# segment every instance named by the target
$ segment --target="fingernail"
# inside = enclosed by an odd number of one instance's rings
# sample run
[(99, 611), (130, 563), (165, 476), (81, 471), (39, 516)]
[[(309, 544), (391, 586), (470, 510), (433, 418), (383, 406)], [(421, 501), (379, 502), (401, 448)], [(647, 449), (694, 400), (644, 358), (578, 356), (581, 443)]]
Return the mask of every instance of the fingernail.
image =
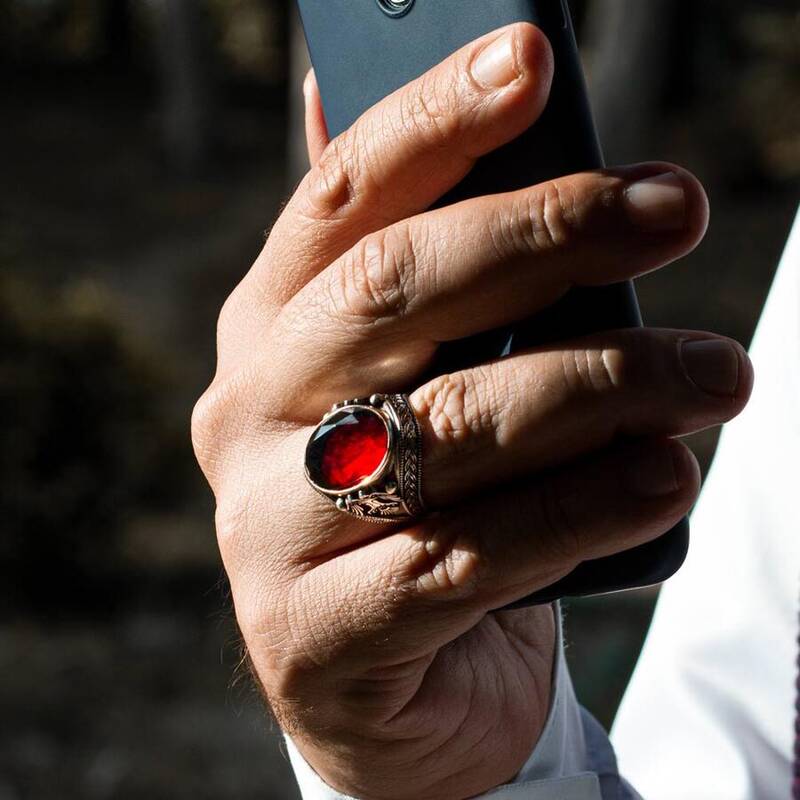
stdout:
[(663, 497), (673, 494), (679, 490), (680, 486), (677, 475), (675, 450), (673, 444), (666, 444), (658, 448), (652, 448), (629, 464), (628, 471), (628, 484), (631, 491), (637, 495), (646, 498), (654, 498)]
[(473, 61), (471, 70), (475, 80), (484, 87), (490, 89), (497, 89), (506, 86), (519, 77), (519, 71), (517, 65), (513, 30), (505, 33), (484, 48)]
[(678, 231), (686, 226), (686, 200), (684, 184), (676, 173), (669, 172), (641, 180), (630, 185), (624, 193), (624, 202), (631, 221), (638, 227), (651, 231)]
[(688, 376), (702, 391), (716, 396), (733, 397), (737, 393), (740, 377), (740, 365), (738, 352), (731, 344), (723, 340), (697, 340), (683, 342), (681, 349), (681, 356), (684, 367)]

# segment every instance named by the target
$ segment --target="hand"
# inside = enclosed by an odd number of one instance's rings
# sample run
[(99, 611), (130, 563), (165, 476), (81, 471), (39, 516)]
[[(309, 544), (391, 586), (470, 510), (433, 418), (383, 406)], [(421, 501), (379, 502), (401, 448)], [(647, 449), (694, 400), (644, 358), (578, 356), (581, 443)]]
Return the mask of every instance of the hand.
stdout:
[[(219, 319), (218, 373), (194, 412), (193, 435), (197, 456), (216, 494), (218, 538), (251, 662), (279, 721), (320, 776), (338, 790), (361, 798), (467, 798), (514, 778), (538, 740), (548, 712), (555, 641), (552, 608), (494, 611), (557, 580), (585, 560), (609, 555), (653, 539), (670, 529), (695, 502), (700, 477), (693, 455), (673, 438), (730, 419), (743, 408), (750, 390), (751, 368), (742, 347), (710, 334), (649, 329), (606, 333), (528, 352), (419, 384), (441, 343), (526, 318), (576, 286), (595, 286), (631, 278), (663, 265), (693, 249), (705, 231), (708, 205), (699, 183), (684, 171), (662, 163), (576, 175), (510, 194), (476, 199), (433, 211), (425, 210), (467, 174), (476, 159), (521, 134), (540, 115), (553, 74), (551, 50), (538, 29), (521, 23), (482, 38), (366, 113), (349, 131), (328, 144), (313, 76), (306, 84), (309, 142), (313, 167), (280, 217), (256, 263), (227, 301)], [(333, 401), (407, 389), (424, 431), (424, 499), (435, 513), (414, 524), (382, 528), (345, 516), (308, 486), (302, 469), (308, 435)]]

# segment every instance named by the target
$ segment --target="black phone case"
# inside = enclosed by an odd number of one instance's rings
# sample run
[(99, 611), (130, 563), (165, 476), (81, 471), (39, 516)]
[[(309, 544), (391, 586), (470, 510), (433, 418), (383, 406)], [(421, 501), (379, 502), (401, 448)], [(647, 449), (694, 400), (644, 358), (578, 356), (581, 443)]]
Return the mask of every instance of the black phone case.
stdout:
[[(555, 74), (549, 103), (540, 119), (520, 138), (480, 160), (466, 179), (440, 202), (440, 206), (465, 198), (516, 190), (564, 175), (605, 166), (591, 112), (577, 46), (566, 0), (417, 0), (406, 5), (388, 4), (383, 0), (298, 0), (309, 48), (320, 89), (329, 133), (333, 137), (348, 128), (365, 110), (396, 89), (415, 78), (465, 44), (497, 28), (518, 21), (529, 21), (541, 27), (551, 41), (555, 57)], [(435, 369), (439, 374), (527, 348), (601, 331), (642, 325), (632, 282), (599, 288), (573, 290), (556, 305), (521, 324), (481, 335), (443, 347)], [(618, 555), (584, 563), (563, 579), (515, 605), (520, 606), (549, 602), (562, 597), (600, 594), (653, 585), (666, 580), (680, 568), (687, 554), (689, 534), (687, 519), (655, 541)]]

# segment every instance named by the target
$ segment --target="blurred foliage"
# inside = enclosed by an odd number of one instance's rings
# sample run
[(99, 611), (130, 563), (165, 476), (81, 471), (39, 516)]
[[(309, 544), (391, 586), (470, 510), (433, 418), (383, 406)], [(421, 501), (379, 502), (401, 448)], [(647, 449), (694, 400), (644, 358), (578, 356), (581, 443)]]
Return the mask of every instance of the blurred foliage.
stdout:
[(43, 62), (94, 62), (107, 55), (110, 42), (105, 36), (119, 19), (120, 7), (124, 4), (97, 0), (3, 0), (0, 4), (0, 37), (1, 49), (4, 59), (18, 63), (39, 64)]
[[(794, 3), (785, 8), (759, 8), (753, 4), (734, 24), (734, 40), (740, 59), (748, 64), (743, 76), (735, 112), (737, 123), (749, 132), (755, 142), (765, 172), (779, 180), (795, 181), (800, 179), (800, 12)], [(777, 98), (786, 98), (785, 103)]]
[(0, 571), (15, 578), (0, 585), (0, 598), (32, 610), (57, 598), (56, 607), (97, 603), (96, 585), (119, 571), (121, 533), (134, 515), (173, 508), (184, 500), (191, 463), (185, 432), (172, 428), (162, 412), (162, 398), (168, 390), (169, 363), (147, 352), (121, 328), (113, 301), (98, 285), (80, 281), (58, 290), (46, 290), (4, 266), (0, 280), (0, 452), (0, 505), (3, 509), (3, 535), (0, 539)]
[[(71, 66), (89, 66), (110, 61), (129, 68), (149, 72), (156, 66), (152, 55), (154, 37), (161, 5), (170, 0), (0, 0), (0, 59), (20, 65), (41, 66), (47, 64)], [(286, 28), (290, 4), (285, 0), (195, 0), (206, 21), (211, 40), (211, 47), (219, 72), (234, 79), (252, 79), (260, 82), (277, 83), (286, 79), (285, 67), (287, 41)]]

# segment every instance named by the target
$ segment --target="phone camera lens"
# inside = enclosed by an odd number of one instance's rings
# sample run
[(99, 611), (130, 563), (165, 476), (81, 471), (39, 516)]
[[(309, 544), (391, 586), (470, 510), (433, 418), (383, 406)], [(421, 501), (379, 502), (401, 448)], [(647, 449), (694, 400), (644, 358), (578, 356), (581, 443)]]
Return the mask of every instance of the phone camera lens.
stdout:
[(414, 0), (377, 0), (378, 5), (384, 13), (390, 16), (397, 17), (403, 16), (409, 12), (414, 3)]

